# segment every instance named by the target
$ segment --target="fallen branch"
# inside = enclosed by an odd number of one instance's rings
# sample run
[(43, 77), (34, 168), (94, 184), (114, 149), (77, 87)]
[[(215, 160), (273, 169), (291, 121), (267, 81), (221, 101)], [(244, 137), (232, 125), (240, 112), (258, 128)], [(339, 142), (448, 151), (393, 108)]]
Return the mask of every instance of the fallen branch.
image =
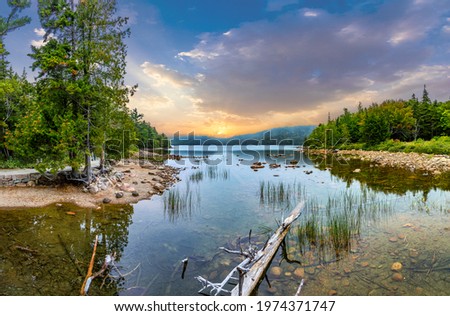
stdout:
[(304, 284), (304, 279), (302, 279), (300, 284), (295, 295), (295, 296), (299, 296), (301, 291)]
[(233, 280), (238, 280), (238, 278), (233, 277), (234, 274), (240, 270), (238, 269), (246, 269), (245, 266), (251, 262), (250, 258), (246, 258), (246, 259), (239, 264), (239, 265), (232, 269), (230, 273), (225, 277), (223, 281), (219, 283), (215, 283), (211, 282), (204, 278), (200, 276), (197, 276), (196, 279), (203, 284), (203, 288), (198, 291), (199, 294), (205, 290), (210, 288), (210, 294), (217, 296), (218, 295), (222, 293), (226, 293), (230, 294), (231, 292), (230, 290), (226, 290), (224, 287), (227, 285), (230, 280), (235, 279)]
[(83, 276), (83, 274), (80, 269), (76, 261), (71, 254), (65, 243), (62, 238), (60, 234), (58, 234), (58, 237), (61, 244), (66, 253), (73, 264), (78, 272), (80, 276)]
[[(239, 243), (240, 250), (232, 250), (222, 247), (220, 249), (228, 253), (244, 256), (245, 258), (239, 265), (232, 269), (222, 282), (218, 283), (211, 282), (201, 276), (195, 278), (204, 285), (199, 293), (209, 289), (211, 295), (218, 295), (222, 293), (230, 294), (233, 296), (247, 296), (252, 294), (266, 274), (265, 273), (285, 236), (289, 230), (290, 226), (299, 216), (305, 202), (301, 202), (296, 207), (280, 226), (272, 236), (265, 244), (262, 249), (258, 250), (251, 242), (251, 230), (249, 236), (249, 244), (248, 248), (245, 252)], [(231, 291), (224, 288), (231, 280), (238, 280), (238, 283)]]
[(287, 218), (283, 222), (271, 237), (266, 244), (265, 247), (258, 251), (248, 272), (243, 276), (242, 289), (238, 286), (233, 289), (231, 293), (232, 296), (239, 296), (237, 295), (247, 296), (251, 295), (256, 289), (263, 278), (274, 256), (279, 248), (281, 243), (288, 232), (291, 224), (299, 217), (304, 205), (303, 201), (298, 204)]
[(34, 254), (38, 254), (38, 251), (34, 250), (24, 247), (16, 245), (15, 247), (17, 250), (21, 250), (20, 251), (29, 253)]
[(90, 262), (86, 276), (81, 288), (80, 293), (80, 295), (84, 296), (86, 295), (90, 285), (92, 279), (91, 279), (94, 262), (98, 241), (98, 235), (96, 235), (95, 240), (92, 256)]

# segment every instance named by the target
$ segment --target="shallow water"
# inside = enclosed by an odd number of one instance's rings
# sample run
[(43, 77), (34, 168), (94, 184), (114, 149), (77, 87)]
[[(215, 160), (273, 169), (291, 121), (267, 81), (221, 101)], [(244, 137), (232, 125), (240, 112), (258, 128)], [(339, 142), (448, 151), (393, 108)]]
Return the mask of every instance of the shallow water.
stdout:
[[(291, 229), (283, 252), (281, 248), (268, 272), (269, 286), (265, 280), (259, 287), (258, 295), (294, 295), (303, 278), (302, 295), (450, 295), (450, 197), (447, 178), (435, 179), (429, 176), (373, 166), (357, 161), (334, 161), (326, 157), (311, 157), (312, 161), (291, 148), (280, 157), (276, 151), (268, 152), (259, 147), (247, 147), (248, 151), (237, 149), (218, 152), (213, 148), (207, 152), (199, 150), (177, 152), (185, 156), (193, 157), (167, 163), (184, 169), (180, 174), (181, 181), (162, 195), (127, 206), (103, 205), (100, 210), (87, 210), (68, 205), (26, 210), (0, 211), (0, 295), (78, 295), (90, 260), (95, 236), (99, 235), (95, 271), (99, 270), (106, 254), (115, 254), (115, 267), (108, 278), (97, 278), (90, 287), (90, 295), (197, 295), (202, 285), (194, 278), (200, 275), (214, 282), (220, 282), (242, 258), (222, 251), (218, 247), (233, 249), (247, 246), (250, 230), (252, 243), (262, 245), (283, 218), (301, 198), (311, 202)], [(306, 222), (311, 214), (318, 214), (325, 233), (331, 230), (326, 218), (344, 212), (359, 225), (352, 231), (348, 247), (337, 248), (328, 240), (320, 245), (298, 237), (299, 226)], [(269, 165), (255, 171), (249, 167), (255, 160), (273, 163), (275, 158), (282, 167), (270, 170)], [(395, 262), (402, 263), (401, 275), (396, 282), (391, 266)], [(190, 258), (183, 280), (181, 260)], [(297, 160), (296, 169), (290, 166), (291, 160)]]

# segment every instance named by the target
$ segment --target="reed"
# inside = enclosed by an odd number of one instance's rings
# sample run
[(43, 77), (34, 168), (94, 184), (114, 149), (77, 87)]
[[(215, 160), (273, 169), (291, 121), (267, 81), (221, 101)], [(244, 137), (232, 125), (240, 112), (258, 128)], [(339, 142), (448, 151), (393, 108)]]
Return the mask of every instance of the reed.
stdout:
[(285, 210), (293, 207), (304, 197), (306, 193), (305, 188), (301, 184), (294, 181), (293, 183), (278, 182), (268, 181), (261, 181), (259, 186), (259, 190), (260, 204), (263, 206), (270, 207), (275, 210), (276, 209)]
[(198, 170), (190, 175), (189, 180), (197, 183), (206, 179), (215, 180), (228, 180), (230, 177), (230, 171), (227, 169), (220, 169), (216, 166), (208, 166), (207, 168), (202, 170)]
[(335, 196), (328, 196), (326, 203), (320, 204), (315, 200), (311, 199), (307, 201), (307, 205), (300, 219), (300, 224), (297, 226), (296, 231), (300, 254), (307, 250), (313, 250), (323, 255), (338, 257), (350, 251), (353, 243), (356, 242), (361, 232), (362, 225), (372, 224), (388, 217), (393, 212), (393, 207), (391, 203), (385, 199), (379, 199), (376, 194), (367, 190), (363, 190), (363, 194), (357, 195), (349, 191), (342, 192)]
[(190, 217), (195, 209), (197, 209), (200, 203), (200, 195), (198, 190), (192, 189), (188, 181), (184, 192), (177, 187), (165, 192), (163, 199), (164, 201), (164, 208), (165, 214), (167, 214), (170, 220), (173, 221), (181, 217)]

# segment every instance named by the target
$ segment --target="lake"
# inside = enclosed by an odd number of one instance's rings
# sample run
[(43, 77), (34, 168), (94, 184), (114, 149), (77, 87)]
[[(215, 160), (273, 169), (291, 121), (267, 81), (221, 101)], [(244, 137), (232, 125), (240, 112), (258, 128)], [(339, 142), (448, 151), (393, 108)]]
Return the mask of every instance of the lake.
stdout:
[[(119, 206), (103, 205), (98, 210), (78, 208), (72, 205), (55, 205), (40, 209), (4, 210), (0, 212), (0, 295), (78, 295), (90, 260), (95, 236), (99, 235), (95, 271), (100, 269), (106, 255), (114, 254), (115, 264), (108, 277), (96, 278), (90, 288), (90, 295), (198, 295), (203, 285), (194, 278), (200, 275), (212, 282), (219, 282), (244, 258), (218, 249), (222, 246), (232, 250), (248, 247), (249, 243), (261, 247), (297, 203), (306, 200), (306, 207), (291, 229), (258, 290), (258, 295), (294, 295), (303, 278), (302, 295), (450, 295), (450, 180), (446, 175), (436, 178), (421, 173), (374, 166), (366, 162), (322, 156), (307, 157), (294, 146), (194, 147), (174, 147), (173, 154), (182, 156), (179, 160), (167, 160), (167, 164), (181, 168), (179, 176), (181, 180), (162, 195), (130, 205)], [(184, 275), (182, 261), (186, 257), (188, 261)], [(74, 212), (76, 216), (69, 216), (66, 212)]]

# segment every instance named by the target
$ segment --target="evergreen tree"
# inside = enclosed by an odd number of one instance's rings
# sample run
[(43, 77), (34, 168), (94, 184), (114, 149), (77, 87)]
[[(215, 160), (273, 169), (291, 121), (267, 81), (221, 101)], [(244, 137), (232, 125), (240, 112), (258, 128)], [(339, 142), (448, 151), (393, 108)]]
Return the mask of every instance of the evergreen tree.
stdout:
[[(12, 145), (24, 155), (32, 155), (40, 158), (40, 169), (50, 168), (55, 171), (67, 165), (72, 166), (76, 176), (79, 167), (84, 162), (85, 168), (81, 180), (90, 183), (92, 174), (90, 163), (92, 152), (104, 158), (105, 144), (111, 138), (118, 138), (122, 143), (122, 154), (129, 151), (130, 144), (118, 135), (132, 125), (126, 105), (129, 95), (133, 90), (126, 87), (124, 83), (126, 50), (124, 39), (130, 34), (126, 26), (126, 18), (116, 17), (116, 0), (39, 0), (39, 15), (42, 26), (46, 33), (44, 37), (45, 43), (42, 47), (33, 47), (31, 56), (34, 60), (33, 69), (39, 71), (36, 85), (37, 93), (36, 101), (30, 108), (29, 115), (24, 117), (19, 123), (22, 130), (10, 138)], [(129, 139), (135, 139), (132, 134)]]

